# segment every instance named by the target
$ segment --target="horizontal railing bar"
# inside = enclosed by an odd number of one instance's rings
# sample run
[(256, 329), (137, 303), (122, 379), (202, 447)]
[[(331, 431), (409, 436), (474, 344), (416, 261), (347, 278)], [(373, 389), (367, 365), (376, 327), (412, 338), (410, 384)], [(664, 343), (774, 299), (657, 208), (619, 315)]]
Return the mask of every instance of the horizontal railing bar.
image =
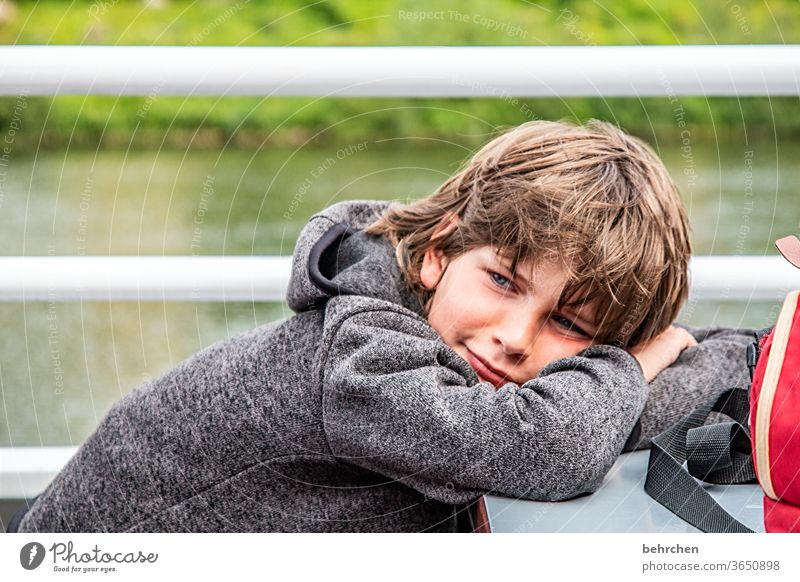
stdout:
[(800, 95), (800, 45), (561, 46), (511, 47), (501, 46), (303, 47), (56, 46), (29, 46), (0, 46), (0, 95), (52, 95), (83, 94), (158, 96), (163, 95), (256, 95), (358, 97), (513, 97), (624, 96), (631, 97), (689, 95), (718, 96)]
[[(0, 257), (0, 301), (76, 301), (80, 300), (189, 301), (228, 301), (271, 302), (284, 301), (291, 271), (291, 256), (87, 256), (73, 257), (33, 256), (29, 257)], [(695, 299), (740, 300), (779, 300), (790, 290), (800, 288), (800, 272), (779, 256), (695, 256), (690, 264), (691, 297)]]
[(280, 301), (284, 299), (288, 285), (291, 267), (291, 258), (278, 256), (83, 256), (72, 257), (37, 256), (33, 257), (0, 257), (0, 300), (9, 301), (135, 300), (142, 301), (178, 300), (183, 301)]
[(48, 446), (44, 447), (0, 447), (0, 499), (19, 499), (30, 498), (42, 492), (47, 485), (77, 451), (77, 447), (71, 446)]
[(800, 271), (780, 256), (715, 256), (694, 256), (690, 262), (690, 298), (695, 299), (722, 300), (782, 300), (789, 291), (800, 288)]

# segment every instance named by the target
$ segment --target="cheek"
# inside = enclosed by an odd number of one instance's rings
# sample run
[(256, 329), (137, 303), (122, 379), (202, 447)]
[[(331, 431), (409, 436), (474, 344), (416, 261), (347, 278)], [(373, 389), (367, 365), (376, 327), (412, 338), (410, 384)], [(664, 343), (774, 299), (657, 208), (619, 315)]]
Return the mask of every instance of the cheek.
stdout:
[(591, 345), (591, 341), (577, 341), (566, 339), (557, 333), (547, 332), (542, 337), (543, 341), (537, 342), (536, 359), (542, 367), (557, 360), (567, 357), (576, 355)]
[(475, 335), (483, 329), (488, 329), (493, 315), (496, 311), (491, 302), (491, 297), (487, 297), (482, 288), (474, 284), (469, 284), (462, 290), (445, 287), (438, 289), (434, 297), (428, 317), (429, 323), (449, 345)]
[(454, 318), (451, 309), (452, 305), (448, 302), (441, 292), (439, 288), (434, 295), (427, 318), (428, 322), (431, 326), (448, 345), (452, 345), (449, 340), (453, 333)]
[(498, 304), (496, 297), (478, 285), (471, 285), (454, 297), (449, 307), (453, 327), (463, 332), (467, 332), (473, 335), (478, 333), (491, 331), (502, 318), (502, 304)]

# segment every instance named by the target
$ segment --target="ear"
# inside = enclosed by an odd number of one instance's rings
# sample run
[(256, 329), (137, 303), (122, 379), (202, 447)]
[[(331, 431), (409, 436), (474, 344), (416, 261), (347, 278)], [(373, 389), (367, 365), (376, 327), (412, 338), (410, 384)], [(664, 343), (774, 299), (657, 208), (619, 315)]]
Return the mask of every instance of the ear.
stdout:
[[(420, 273), (420, 279), (424, 287), (429, 290), (433, 290), (438, 284), (446, 268), (448, 261), (443, 252), (437, 246), (432, 246), (426, 250), (423, 257), (423, 261)], [(444, 220), (434, 232), (430, 239), (433, 240), (447, 236), (457, 227), (458, 218), (455, 214)]]

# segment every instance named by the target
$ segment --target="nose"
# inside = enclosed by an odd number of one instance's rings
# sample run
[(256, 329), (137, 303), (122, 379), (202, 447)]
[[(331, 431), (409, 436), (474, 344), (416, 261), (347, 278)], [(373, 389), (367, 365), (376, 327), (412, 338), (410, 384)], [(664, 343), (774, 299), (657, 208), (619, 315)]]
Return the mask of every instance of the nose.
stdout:
[(517, 360), (523, 359), (534, 352), (536, 341), (540, 334), (543, 318), (538, 309), (529, 306), (527, 309), (509, 311), (501, 320), (494, 334), (495, 341), (499, 343), (504, 354)]

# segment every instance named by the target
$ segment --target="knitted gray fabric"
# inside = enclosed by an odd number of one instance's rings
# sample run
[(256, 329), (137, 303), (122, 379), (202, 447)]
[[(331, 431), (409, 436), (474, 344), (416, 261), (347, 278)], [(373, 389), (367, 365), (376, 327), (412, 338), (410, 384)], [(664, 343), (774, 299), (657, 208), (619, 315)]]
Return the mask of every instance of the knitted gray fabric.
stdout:
[(402, 278), (392, 247), (384, 238), (357, 232), (326, 254), (322, 272), (331, 273), (331, 281), (356, 293), (329, 298), (308, 277), (310, 247), (335, 223), (343, 222), (358, 230), (370, 224), (387, 208), (385, 202), (339, 202), (312, 218), (298, 238), (287, 301), (296, 314), (211, 345), (120, 400), (37, 500), (19, 526), (23, 532), (424, 531), (454, 531), (459, 506), (488, 492), (527, 499), (558, 500), (597, 490), (644, 409), (640, 446), (646, 446), (649, 437), (712, 394), (748, 376), (743, 354), (747, 330), (692, 330), (704, 342), (686, 352), (648, 387), (636, 360), (622, 348), (600, 345), (550, 364), (537, 377), (520, 386), (509, 384), (498, 390), (480, 380), (465, 360), (443, 343), (424, 318), (421, 307)]

